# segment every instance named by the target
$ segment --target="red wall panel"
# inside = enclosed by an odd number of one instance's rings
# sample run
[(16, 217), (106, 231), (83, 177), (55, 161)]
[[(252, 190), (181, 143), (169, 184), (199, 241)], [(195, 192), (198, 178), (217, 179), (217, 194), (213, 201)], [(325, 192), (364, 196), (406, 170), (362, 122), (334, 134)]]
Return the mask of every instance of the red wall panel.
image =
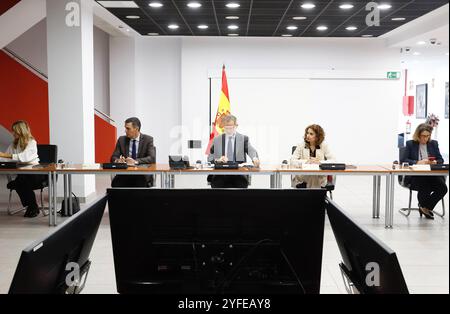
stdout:
[(26, 120), (30, 125), (32, 132), (38, 143), (45, 144), (49, 144), (49, 121), (48, 98), (48, 86), (47, 82), (38, 77), (0, 50), (0, 124), (7, 129), (10, 130), (12, 123), (17, 120)]
[(95, 115), (95, 159), (96, 163), (105, 163), (110, 162), (111, 156), (114, 150), (116, 143), (117, 130), (116, 127), (110, 124), (101, 118)]
[(19, 2), (21, 1), (19, 0), (0, 0), (0, 15), (1, 15), (11, 8)]

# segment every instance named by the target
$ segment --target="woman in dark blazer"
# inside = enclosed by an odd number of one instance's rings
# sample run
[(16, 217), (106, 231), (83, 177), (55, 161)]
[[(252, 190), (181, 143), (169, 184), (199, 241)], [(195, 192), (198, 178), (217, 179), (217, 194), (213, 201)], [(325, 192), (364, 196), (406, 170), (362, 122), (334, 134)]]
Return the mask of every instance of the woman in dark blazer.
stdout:
[[(444, 163), (437, 141), (431, 140), (431, 136), (433, 129), (429, 124), (420, 124), (417, 128), (413, 136), (413, 140), (407, 142), (405, 151), (400, 158), (400, 163), (407, 162), (411, 165), (421, 164), (425, 165), (438, 164)], [(434, 219), (432, 210), (433, 211), (436, 205), (446, 194), (448, 190), (445, 180), (445, 177), (439, 176), (413, 176), (411, 179), (411, 188), (418, 191), (419, 211), (429, 219)]]

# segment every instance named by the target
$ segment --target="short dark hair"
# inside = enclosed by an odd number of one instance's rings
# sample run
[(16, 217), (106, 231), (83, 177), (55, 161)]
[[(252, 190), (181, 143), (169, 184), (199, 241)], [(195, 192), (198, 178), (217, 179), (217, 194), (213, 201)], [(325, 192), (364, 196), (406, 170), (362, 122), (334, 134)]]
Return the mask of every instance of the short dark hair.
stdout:
[(139, 119), (135, 117), (132, 117), (125, 120), (125, 124), (132, 123), (133, 127), (138, 128), (140, 131), (141, 127), (141, 123)]

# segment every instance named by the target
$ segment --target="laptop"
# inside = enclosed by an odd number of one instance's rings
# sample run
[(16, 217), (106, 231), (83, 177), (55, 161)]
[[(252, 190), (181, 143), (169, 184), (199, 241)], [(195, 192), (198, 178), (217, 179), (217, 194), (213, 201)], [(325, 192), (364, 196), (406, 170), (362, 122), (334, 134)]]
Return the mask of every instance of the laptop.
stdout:
[(217, 169), (238, 169), (239, 167), (239, 163), (237, 162), (218, 163), (217, 163), (217, 161), (214, 165), (214, 168)]
[(432, 164), (434, 165), (430, 165), (431, 170), (439, 171), (440, 170), (449, 170), (449, 164)]
[(124, 163), (103, 163), (102, 166), (103, 169), (126, 169), (128, 168), (128, 164)]
[(19, 168), (19, 163), (17, 162), (1, 162), (0, 160), (0, 169), (15, 169)]

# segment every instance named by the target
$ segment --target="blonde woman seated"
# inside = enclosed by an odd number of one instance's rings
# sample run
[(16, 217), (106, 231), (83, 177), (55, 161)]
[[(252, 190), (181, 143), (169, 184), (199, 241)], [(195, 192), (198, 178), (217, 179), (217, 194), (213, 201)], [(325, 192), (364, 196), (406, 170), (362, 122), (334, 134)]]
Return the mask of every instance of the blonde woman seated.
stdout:
[[(6, 152), (0, 152), (0, 159), (4, 159), (23, 163), (38, 164), (39, 160), (36, 141), (32, 135), (29, 125), (26, 121), (15, 121), (12, 126), (12, 131), (14, 140), (9, 147)], [(39, 210), (35, 196), (34, 191), (45, 178), (45, 175), (20, 174), (16, 176), (15, 180), (9, 182), (7, 186), (8, 189), (16, 190), (19, 196), (23, 206), (27, 208), (24, 217), (32, 218), (37, 216), (39, 214)]]
[[(305, 129), (304, 142), (298, 145), (291, 158), (290, 163), (292, 167), (301, 167), (302, 164), (319, 164), (323, 161), (332, 161), (334, 158), (327, 145), (324, 141), (325, 137), (325, 132), (321, 126), (314, 124), (309, 126)], [(299, 175), (292, 178), (292, 187), (297, 188), (322, 188), (326, 186), (327, 182), (327, 176), (309, 176)]]

